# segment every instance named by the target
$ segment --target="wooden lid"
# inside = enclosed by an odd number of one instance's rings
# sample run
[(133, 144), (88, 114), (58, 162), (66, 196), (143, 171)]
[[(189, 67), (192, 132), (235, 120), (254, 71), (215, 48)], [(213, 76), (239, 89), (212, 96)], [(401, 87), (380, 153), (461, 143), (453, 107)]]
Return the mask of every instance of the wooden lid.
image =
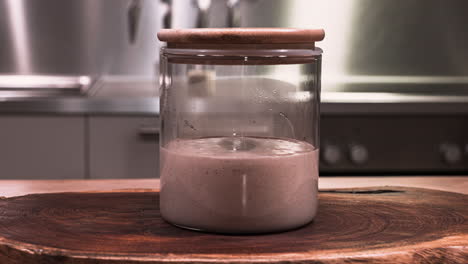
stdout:
[(323, 29), (304, 29), (282, 28), (199, 28), (195, 29), (163, 29), (157, 34), (160, 41), (167, 42), (168, 44), (188, 44), (196, 46), (202, 45), (223, 44), (256, 44), (254, 45), (263, 44), (314, 44), (314, 42), (323, 40), (325, 34)]

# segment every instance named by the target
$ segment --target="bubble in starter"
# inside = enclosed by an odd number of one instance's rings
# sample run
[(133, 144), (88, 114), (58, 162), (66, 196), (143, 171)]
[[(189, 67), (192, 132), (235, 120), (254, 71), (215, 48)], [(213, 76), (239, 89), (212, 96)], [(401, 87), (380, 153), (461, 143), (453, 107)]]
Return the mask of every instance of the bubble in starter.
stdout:
[(219, 142), (219, 145), (223, 147), (225, 149), (232, 151), (248, 151), (253, 149), (256, 147), (256, 143), (253, 140), (241, 137), (233, 137), (231, 138), (225, 138)]

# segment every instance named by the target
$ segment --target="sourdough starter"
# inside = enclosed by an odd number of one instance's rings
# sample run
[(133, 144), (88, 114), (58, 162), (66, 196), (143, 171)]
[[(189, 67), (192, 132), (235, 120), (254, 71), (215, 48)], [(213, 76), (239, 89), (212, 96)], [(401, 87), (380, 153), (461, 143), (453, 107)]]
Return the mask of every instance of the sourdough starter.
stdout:
[(286, 139), (246, 137), (214, 137), (210, 138), (175, 140), (170, 142), (161, 148), (161, 192), (160, 203), (162, 216), (169, 222), (183, 227), (206, 231), (226, 233), (257, 233), (281, 231), (298, 227), (311, 221), (317, 212), (318, 150), (308, 143)]

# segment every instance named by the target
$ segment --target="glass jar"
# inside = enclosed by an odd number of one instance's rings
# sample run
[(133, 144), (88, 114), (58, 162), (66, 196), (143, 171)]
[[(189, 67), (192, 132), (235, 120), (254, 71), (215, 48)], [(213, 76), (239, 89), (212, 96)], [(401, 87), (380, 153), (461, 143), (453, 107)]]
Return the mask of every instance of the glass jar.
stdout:
[(323, 40), (324, 30), (300, 29), (243, 29), (209, 29), (163, 30), (158, 33), (158, 38), (168, 44), (161, 51), (161, 85), (160, 108), (161, 129), (160, 148), (161, 157), (160, 176), (161, 183), (160, 198), (161, 214), (165, 220), (180, 227), (203, 231), (225, 233), (261, 233), (282, 231), (299, 227), (310, 222), (316, 214), (317, 208), (321, 50), (315, 47), (315, 41)]

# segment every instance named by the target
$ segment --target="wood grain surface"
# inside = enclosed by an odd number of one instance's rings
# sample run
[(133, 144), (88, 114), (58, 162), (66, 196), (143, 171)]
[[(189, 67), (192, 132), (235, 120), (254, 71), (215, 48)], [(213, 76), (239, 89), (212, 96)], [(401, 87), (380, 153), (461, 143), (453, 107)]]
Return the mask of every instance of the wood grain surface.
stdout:
[(157, 35), (160, 41), (171, 43), (183, 43), (198, 44), (202, 43), (209, 44), (281, 44), (304, 43), (312, 43), (316, 41), (320, 41), (324, 39), (325, 33), (323, 29), (308, 29), (286, 28), (195, 28), (189, 29), (161, 29)]
[[(159, 189), (160, 183), (160, 179), (135, 179), (89, 179), (85, 180), (81, 179), (75, 180), (0, 180), (0, 196), (9, 197), (37, 193), (70, 192), (109, 191), (115, 190), (148, 188)], [(393, 186), (410, 187), (430, 189), (468, 194), (468, 175), (464, 176), (401, 176), (357, 177), (353, 176), (343, 177), (320, 177), (319, 182), (319, 189), (344, 188), (356, 188), (378, 186)]]
[(0, 199), (0, 264), (56, 263), (92, 264), (109, 263), (307, 263), (466, 263), (468, 259), (468, 195), (430, 190), (399, 187), (380, 188), (369, 188), (326, 190), (320, 193), (320, 203), (318, 216), (314, 222), (297, 230), (275, 234), (251, 236), (229, 236), (201, 233), (179, 229), (163, 221), (158, 210), (159, 195), (157, 190), (133, 190), (110, 192), (64, 193), (37, 194)]

